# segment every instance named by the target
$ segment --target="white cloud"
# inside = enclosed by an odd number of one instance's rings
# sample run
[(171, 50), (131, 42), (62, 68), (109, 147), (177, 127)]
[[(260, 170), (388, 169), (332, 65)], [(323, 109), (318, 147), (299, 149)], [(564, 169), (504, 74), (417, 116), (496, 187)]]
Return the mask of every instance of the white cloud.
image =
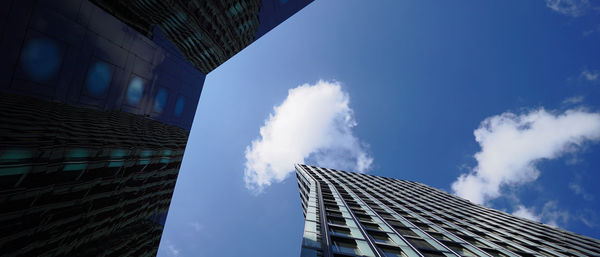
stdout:
[(551, 113), (542, 108), (519, 115), (509, 112), (486, 118), (474, 132), (475, 138), (482, 150), (474, 155), (477, 165), (468, 172), (460, 175), (452, 185), (453, 192), (459, 196), (480, 204), (484, 204), (488, 201), (501, 196), (501, 186), (518, 186), (536, 180), (541, 172), (536, 167), (538, 161), (557, 158), (568, 152), (574, 153), (585, 141), (596, 141), (600, 139), (600, 113), (591, 113), (581, 109), (572, 109), (560, 114)]
[(516, 210), (511, 214), (515, 216), (539, 222), (541, 219), (541, 217), (535, 214), (534, 210), (526, 207), (522, 205), (518, 205)]
[(570, 182), (572, 183), (569, 183), (569, 187), (575, 194), (580, 195), (583, 199), (587, 201), (591, 201), (594, 200), (594, 196), (591, 194), (587, 193), (583, 187), (578, 183), (574, 182)]
[(515, 211), (511, 214), (516, 216), (534, 221), (541, 222), (554, 227), (559, 227), (559, 223), (563, 225), (567, 223), (570, 217), (569, 212), (564, 210), (559, 210), (556, 201), (549, 201), (544, 204), (540, 213), (536, 214), (535, 207), (528, 208), (523, 205), (517, 205)]
[(551, 226), (558, 227), (559, 227), (559, 223), (562, 224), (566, 224), (568, 221), (570, 217), (569, 212), (564, 210), (559, 210), (555, 201), (548, 201), (544, 206), (540, 215), (543, 222)]
[(167, 256), (174, 257), (175, 257), (179, 256), (180, 252), (180, 251), (169, 239), (165, 240), (166, 252)]
[(564, 100), (563, 101), (562, 103), (566, 105), (578, 104), (582, 102), (583, 102), (584, 98), (585, 100), (584, 96), (572, 96), (574, 97), (569, 97)]
[[(596, 25), (596, 27), (594, 28), (589, 29), (582, 32), (583, 36), (585, 36), (586, 37), (591, 35), (597, 32), (600, 32), (600, 25)], [(600, 10), (600, 7), (595, 7), (596, 10)]]
[(591, 209), (584, 209), (580, 211), (579, 211), (577, 215), (575, 215), (575, 219), (578, 220), (588, 227), (590, 228), (594, 228), (598, 227), (598, 217), (597, 212)]
[(596, 71), (592, 71), (585, 69), (587, 70), (583, 70), (581, 74), (581, 77), (589, 81), (596, 81), (598, 78), (600, 74), (600, 72)]
[(551, 9), (561, 14), (574, 17), (578, 17), (584, 14), (591, 6), (589, 0), (546, 0), (546, 6)]
[(204, 227), (203, 225), (196, 221), (192, 222), (191, 221), (190, 225), (196, 232), (200, 232)]
[(274, 107), (274, 111), (260, 129), (260, 137), (252, 142), (246, 149), (245, 178), (246, 186), (250, 189), (259, 191), (274, 182), (280, 182), (293, 172), (293, 163), (303, 163), (306, 160), (314, 160), (317, 165), (363, 172), (369, 169), (373, 160), (366, 151), (365, 147), (353, 133), (351, 129), (357, 125), (353, 115), (353, 111), (349, 106), (349, 97), (338, 82), (320, 81), (313, 85), (305, 84), (289, 90), (287, 98), (279, 105)]

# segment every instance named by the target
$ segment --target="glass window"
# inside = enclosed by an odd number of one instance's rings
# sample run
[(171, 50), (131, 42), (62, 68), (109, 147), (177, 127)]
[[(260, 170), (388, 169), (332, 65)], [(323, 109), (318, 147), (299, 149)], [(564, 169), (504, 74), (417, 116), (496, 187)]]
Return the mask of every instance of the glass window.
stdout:
[(98, 61), (93, 64), (89, 68), (86, 80), (86, 88), (88, 93), (92, 96), (97, 97), (101, 97), (105, 96), (107, 90), (110, 84), (112, 77), (112, 71), (110, 67), (106, 62)]
[(358, 247), (355, 241), (350, 239), (344, 239), (336, 237), (332, 238), (334, 250), (341, 253), (353, 254), (360, 255), (361, 253), (358, 249)]
[(318, 239), (318, 237), (316, 233), (305, 231), (303, 237), (303, 245), (309, 247), (319, 248), (321, 247), (321, 243)]
[(160, 88), (157, 93), (155, 97), (154, 106), (154, 111), (160, 113), (162, 112), (165, 106), (167, 101), (168, 93), (166, 89), (164, 88)]
[(184, 97), (180, 96), (179, 96), (177, 100), (175, 105), (175, 109), (174, 112), (175, 116), (181, 116), (183, 112), (184, 108), (185, 101)]
[(346, 223), (344, 219), (342, 218), (328, 216), (327, 219), (329, 223), (337, 225), (346, 225)]
[(395, 228), (398, 232), (399, 233), (404, 236), (419, 236), (409, 228), (405, 227), (395, 227)]
[(399, 248), (395, 248), (391, 247), (383, 246), (378, 245), (378, 248), (380, 248), (384, 254), (385, 257), (406, 257), (406, 256)]
[(442, 253), (443, 252), (433, 251), (421, 251), (421, 254), (423, 254), (423, 256), (428, 257), (444, 257), (447, 256)]
[(142, 97), (144, 89), (144, 82), (141, 78), (136, 76), (137, 77), (132, 78), (129, 84), (126, 94), (126, 100), (127, 104), (134, 106), (137, 106)]
[(445, 243), (447, 247), (451, 249), (453, 251), (461, 255), (462, 256), (476, 256), (475, 254), (468, 250), (464, 247), (458, 244), (446, 243)]
[(439, 240), (449, 240), (451, 239), (446, 236), (440, 233), (430, 232), (428, 232), (428, 234), (435, 238)]
[(379, 243), (383, 243), (387, 244), (392, 243), (390, 239), (387, 235), (386, 233), (379, 233), (372, 231), (370, 231), (368, 232), (375, 241)]
[(374, 230), (380, 230), (380, 227), (376, 224), (368, 222), (361, 222), (362, 225), (366, 228)]
[(342, 227), (335, 226), (331, 225), (333, 226), (329, 226), (330, 230), (334, 233), (340, 235), (350, 236), (351, 234), (351, 233), (350, 229)]
[(494, 249), (483, 249), (485, 252), (492, 256), (497, 257), (505, 257), (508, 255), (503, 254), (500, 252)]
[(21, 54), (21, 65), (26, 75), (32, 80), (38, 82), (46, 82), (56, 77), (60, 67), (62, 56), (61, 51), (54, 41), (47, 38), (40, 38), (36, 39), (33, 39), (27, 42), (23, 48)]
[(362, 240), (356, 240), (357, 245), (362, 255), (362, 256), (375, 257), (375, 256), (369, 245), (366, 241)]
[(414, 247), (422, 249), (435, 249), (433, 246), (424, 240), (422, 239), (410, 238), (406, 238)]

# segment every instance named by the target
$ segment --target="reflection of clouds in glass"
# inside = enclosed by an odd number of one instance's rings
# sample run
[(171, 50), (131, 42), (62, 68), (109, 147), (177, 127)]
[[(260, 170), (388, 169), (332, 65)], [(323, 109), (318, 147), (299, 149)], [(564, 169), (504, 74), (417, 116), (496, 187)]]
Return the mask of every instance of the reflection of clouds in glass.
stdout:
[(28, 77), (32, 80), (38, 82), (44, 82), (50, 80), (55, 77), (59, 69), (61, 60), (61, 54), (59, 49), (55, 42), (46, 38), (40, 38), (34, 39), (26, 43), (22, 51), (21, 58), (21, 66)]
[(142, 98), (142, 94), (144, 89), (144, 82), (141, 78), (137, 77), (135, 77), (130, 81), (126, 94), (126, 100), (129, 105), (131, 105), (136, 106)]
[(155, 98), (154, 105), (154, 111), (157, 112), (162, 112), (166, 103), (167, 98), (168, 94), (166, 89), (162, 88), (160, 88), (157, 93)]
[(88, 93), (96, 97), (100, 97), (104, 96), (107, 89), (110, 83), (112, 76), (112, 72), (108, 64), (102, 61), (98, 61), (89, 68), (87, 77), (86, 81), (86, 85)]
[(179, 96), (176, 102), (175, 107), (174, 114), (177, 116), (181, 116), (182, 113), (184, 108), (185, 101), (184, 97), (180, 96)]

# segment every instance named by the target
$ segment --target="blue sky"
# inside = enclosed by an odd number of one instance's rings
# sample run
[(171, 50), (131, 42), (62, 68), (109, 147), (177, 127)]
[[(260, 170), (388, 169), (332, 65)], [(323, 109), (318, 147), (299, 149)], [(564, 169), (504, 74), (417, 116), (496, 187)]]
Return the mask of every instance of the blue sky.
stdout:
[[(365, 170), (371, 174), (416, 181), (479, 201), (491, 207), (524, 216), (600, 239), (600, 157), (599, 130), (600, 102), (600, 15), (597, 2), (578, 0), (573, 7), (564, 1), (475, 1), (391, 1), (374, 3), (361, 1), (316, 1), (242, 51), (208, 75), (200, 100), (159, 250), (161, 256), (299, 256), (303, 223), (298, 190), (294, 176), (286, 176), (294, 167), (280, 164), (290, 160), (304, 160), (310, 164), (328, 164)], [(482, 190), (469, 192), (453, 185), (461, 175)], [(289, 144), (302, 146), (290, 153), (262, 153), (274, 146), (286, 148)], [(249, 179), (248, 174), (261, 174), (263, 180)], [(332, 105), (339, 109), (328, 113), (317, 110), (330, 110)], [(314, 142), (323, 138), (332, 139), (325, 143)], [(260, 135), (261, 126), (270, 134)], [(481, 136), (477, 142), (474, 131)]]

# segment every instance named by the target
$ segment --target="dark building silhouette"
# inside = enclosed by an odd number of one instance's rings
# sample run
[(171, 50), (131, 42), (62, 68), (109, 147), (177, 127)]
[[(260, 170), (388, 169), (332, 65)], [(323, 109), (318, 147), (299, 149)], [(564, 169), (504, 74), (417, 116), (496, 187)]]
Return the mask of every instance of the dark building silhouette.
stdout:
[(102, 111), (68, 105), (63, 103), (54, 103), (29, 97), (2, 93), (0, 97), (0, 140), (2, 144), (0, 155), (0, 181), (2, 188), (0, 197), (1, 253), (20, 256), (73, 255), (139, 256), (156, 252), (161, 235), (189, 132), (181, 128), (136, 115), (117, 111)]
[(0, 256), (152, 256), (156, 254), (191, 126), (206, 74), (309, 3), (309, 0), (215, 1), (177, 0), (170, 1), (50, 0), (9, 0), (0, 2), (0, 122)]
[(108, 12), (145, 35), (151, 35), (155, 26), (161, 27), (168, 37), (194, 66), (205, 74), (211, 71), (310, 2), (310, 0), (293, 1), (283, 0), (231, 0), (209, 1), (204, 0), (174, 1), (135, 0), (128, 1), (111, 0), (91, 0)]
[(420, 183), (304, 165), (296, 165), (296, 173), (305, 221), (305, 226), (302, 244), (301, 257), (323, 256), (327, 257), (376, 256), (380, 257), (401, 256), (433, 256), (511, 256), (600, 256), (600, 240), (587, 237), (484, 207)]

